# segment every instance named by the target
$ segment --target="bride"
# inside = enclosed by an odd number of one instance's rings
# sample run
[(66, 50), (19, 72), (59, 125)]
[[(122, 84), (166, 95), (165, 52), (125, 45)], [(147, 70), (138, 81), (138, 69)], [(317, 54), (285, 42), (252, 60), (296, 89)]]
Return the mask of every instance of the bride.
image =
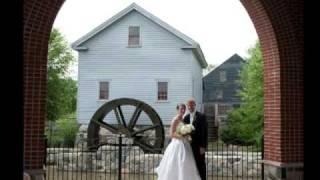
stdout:
[(186, 110), (186, 106), (183, 104), (178, 104), (177, 109), (178, 113), (173, 119), (171, 123), (170, 130), (170, 136), (172, 140), (166, 149), (159, 165), (155, 170), (158, 176), (158, 180), (201, 180), (197, 169), (193, 154), (192, 149), (189, 142), (184, 138), (176, 134), (176, 129), (183, 124), (183, 116)]

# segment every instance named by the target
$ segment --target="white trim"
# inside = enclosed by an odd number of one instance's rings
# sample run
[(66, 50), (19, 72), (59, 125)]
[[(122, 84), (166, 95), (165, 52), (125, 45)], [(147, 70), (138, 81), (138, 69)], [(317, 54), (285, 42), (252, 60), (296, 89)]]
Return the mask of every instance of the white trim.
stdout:
[[(142, 32), (142, 26), (139, 24), (132, 24), (128, 26), (127, 31), (128, 29), (127, 34), (127, 39), (128, 37), (127, 42), (127, 48), (141, 48), (142, 46), (142, 35), (141, 30)], [(137, 45), (129, 45), (129, 27), (139, 27), (139, 44)]]
[(192, 89), (192, 93), (191, 91), (192, 96), (190, 97), (195, 97), (195, 80), (193, 76), (191, 79)]
[(77, 94), (76, 109), (77, 122), (80, 123), (79, 119), (80, 117), (80, 108), (79, 103), (80, 105), (79, 101), (80, 103), (80, 97), (79, 99), (80, 95), (80, 84), (81, 80), (80, 75), (80, 62), (78, 59), (78, 64), (77, 69), (78, 67), (77, 72), (78, 75), (77, 80)]
[(170, 103), (170, 101), (166, 100), (156, 100), (155, 103)]
[(154, 22), (164, 28), (178, 37), (185, 41), (190, 45), (194, 45), (199, 44), (189, 37), (172, 27), (147, 11), (135, 3), (132, 3), (132, 4), (109, 19), (79, 39), (73, 43), (72, 42), (72, 46), (74, 49), (77, 45), (78, 46), (92, 37), (118, 20), (132, 11), (135, 10)]
[[(169, 94), (170, 90), (170, 80), (165, 78), (158, 78), (160, 79), (155, 79), (155, 103), (167, 103), (171, 102), (169, 101), (170, 99), (170, 95), (169, 97), (170, 93)], [(167, 82), (167, 100), (158, 100), (158, 82)]]
[(97, 102), (105, 102), (110, 101), (110, 97), (109, 99), (98, 99)]
[[(96, 87), (97, 97), (96, 95), (97, 102), (105, 102), (110, 100), (111, 98), (111, 80), (109, 79), (98, 79), (96, 82)], [(108, 82), (109, 84), (108, 95), (108, 99), (100, 99), (100, 82)]]
[(140, 45), (128, 45), (125, 47), (130, 48), (139, 48), (143, 47), (139, 44)]
[(90, 48), (82, 46), (78, 46), (73, 49), (80, 51), (85, 51), (89, 49)]

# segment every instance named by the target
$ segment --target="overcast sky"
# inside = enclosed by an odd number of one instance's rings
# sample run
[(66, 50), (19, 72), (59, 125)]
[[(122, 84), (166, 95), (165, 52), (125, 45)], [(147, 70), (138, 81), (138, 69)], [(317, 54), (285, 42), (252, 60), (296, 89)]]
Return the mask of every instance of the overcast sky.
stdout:
[[(70, 44), (85, 34), (134, 2), (151, 13), (193, 39), (199, 43), (202, 49), (208, 64), (220, 65), (220, 64), (235, 53), (243, 57), (247, 57), (247, 49), (253, 46), (255, 42), (258, 38), (255, 29), (249, 16), (239, 0), (134, 0), (66, 0), (59, 13), (54, 23), (54, 27), (58, 28), (67, 39)], [(72, 74), (74, 78), (76, 75), (76, 64)]]

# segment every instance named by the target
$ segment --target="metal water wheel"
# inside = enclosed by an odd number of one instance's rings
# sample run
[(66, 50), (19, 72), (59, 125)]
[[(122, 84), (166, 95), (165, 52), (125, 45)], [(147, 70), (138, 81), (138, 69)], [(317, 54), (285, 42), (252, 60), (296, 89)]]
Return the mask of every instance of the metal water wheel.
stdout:
[[(164, 145), (165, 134), (164, 133), (164, 128), (160, 118), (156, 111), (149, 105), (141, 101), (135, 99), (127, 98), (120, 98), (107, 102), (100, 107), (95, 113), (91, 119), (88, 128), (88, 138), (87, 145), (90, 150), (97, 150), (100, 145), (101, 140), (99, 134), (100, 128), (103, 128), (115, 134), (121, 135), (132, 140), (133, 145), (139, 146), (145, 153), (160, 153)], [(149, 123), (144, 123), (145, 125), (141, 127), (136, 126), (142, 113), (147, 116), (149, 120)], [(116, 124), (112, 124), (104, 121), (104, 118), (110, 113), (114, 113), (116, 120)], [(134, 110), (130, 117), (125, 117), (126, 114), (124, 114), (122, 108), (128, 106), (132, 106)], [(152, 137), (144, 135), (148, 132), (152, 132)]]

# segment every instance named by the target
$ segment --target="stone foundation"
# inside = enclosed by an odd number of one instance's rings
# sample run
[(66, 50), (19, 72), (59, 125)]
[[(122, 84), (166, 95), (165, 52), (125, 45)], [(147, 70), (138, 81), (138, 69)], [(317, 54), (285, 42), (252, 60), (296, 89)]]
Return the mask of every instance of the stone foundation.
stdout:
[(304, 170), (303, 163), (281, 163), (264, 160), (264, 176), (265, 180), (304, 180)]
[(37, 169), (39, 170), (25, 170), (24, 175), (24, 180), (45, 180), (45, 170), (41, 169)]
[[(79, 148), (81, 149), (86, 148), (86, 143), (85, 139), (87, 138), (87, 132), (88, 124), (82, 124), (79, 129), (79, 131), (76, 137), (75, 146), (75, 148)], [(164, 127), (165, 133), (165, 138), (164, 145), (165, 147), (169, 144), (170, 140), (169, 132), (170, 126), (165, 125)], [(101, 137), (106, 136), (114, 135), (111, 132), (105, 129), (101, 128), (99, 133)], [(126, 140), (122, 141), (125, 142), (125, 141)]]
[[(82, 152), (81, 149), (71, 148), (64, 148), (47, 149), (47, 165), (54, 166), (59, 170), (68, 171), (92, 171), (112, 173), (118, 170), (119, 156), (118, 147), (105, 145), (100, 147), (96, 152)], [(227, 151), (223, 153), (210, 151), (206, 153), (208, 176), (238, 176), (259, 177), (261, 174), (261, 164), (262, 162), (260, 153), (242, 152), (235, 152), (237, 151), (229, 152)], [(122, 147), (122, 162), (123, 172), (132, 173), (153, 174), (155, 169), (159, 164), (162, 158), (163, 154), (145, 154), (139, 147), (134, 146), (130, 147)]]

